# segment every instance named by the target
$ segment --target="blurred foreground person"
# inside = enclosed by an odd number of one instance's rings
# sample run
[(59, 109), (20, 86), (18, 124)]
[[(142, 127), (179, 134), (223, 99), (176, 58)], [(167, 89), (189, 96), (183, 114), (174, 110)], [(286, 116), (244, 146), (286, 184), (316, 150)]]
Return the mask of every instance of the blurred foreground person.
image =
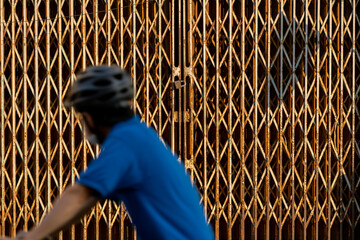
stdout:
[[(101, 146), (101, 151), (98, 157), (91, 162), (86, 170), (82, 172), (74, 185), (67, 188), (55, 202), (53, 208), (40, 224), (28, 232), (19, 234), (16, 239), (39, 240), (51, 236), (77, 222), (100, 200), (109, 199), (124, 203), (136, 227), (139, 239), (186, 239), (207, 240), (214, 239), (211, 227), (207, 224), (196, 188), (192, 186), (191, 182), (183, 166), (171, 152), (169, 148), (163, 144), (153, 129), (147, 127), (131, 110), (130, 105), (133, 95), (130, 76), (123, 70), (115, 66), (97, 66), (90, 67), (78, 75), (64, 102), (66, 107), (74, 107), (81, 121), (86, 133), (87, 138), (90, 142)], [(0, 239), (9, 239), (5, 237)]]

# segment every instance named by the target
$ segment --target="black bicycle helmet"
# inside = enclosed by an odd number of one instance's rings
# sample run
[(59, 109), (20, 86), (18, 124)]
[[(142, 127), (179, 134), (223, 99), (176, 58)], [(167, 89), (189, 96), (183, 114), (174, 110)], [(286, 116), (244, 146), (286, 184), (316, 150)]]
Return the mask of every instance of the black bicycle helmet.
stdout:
[(77, 80), (75, 81), (65, 99), (64, 104), (67, 108), (73, 106), (78, 111), (95, 110), (114, 109), (124, 107), (129, 107), (129, 102), (133, 97), (133, 89), (131, 83), (131, 79), (128, 73), (117, 66), (108, 66), (102, 65), (100, 66), (95, 66), (89, 67), (84, 71), (80, 72), (77, 76)]

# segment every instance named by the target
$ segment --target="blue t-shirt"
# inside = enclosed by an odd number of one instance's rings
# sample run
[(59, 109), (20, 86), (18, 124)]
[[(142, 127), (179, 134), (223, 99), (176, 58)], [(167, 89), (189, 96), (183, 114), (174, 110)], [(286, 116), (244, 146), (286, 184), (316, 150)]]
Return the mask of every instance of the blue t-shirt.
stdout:
[(196, 188), (192, 186), (191, 181), (182, 165), (166, 146), (162, 143), (154, 130), (141, 123), (138, 117), (134, 117), (129, 120), (119, 123), (113, 127), (104, 142), (99, 156), (90, 163), (87, 169), (81, 173), (77, 183), (87, 186), (95, 190), (101, 199), (110, 199), (124, 203), (137, 229), (138, 234), (141, 239), (194, 239), (199, 240), (214, 239), (211, 227), (207, 224)]

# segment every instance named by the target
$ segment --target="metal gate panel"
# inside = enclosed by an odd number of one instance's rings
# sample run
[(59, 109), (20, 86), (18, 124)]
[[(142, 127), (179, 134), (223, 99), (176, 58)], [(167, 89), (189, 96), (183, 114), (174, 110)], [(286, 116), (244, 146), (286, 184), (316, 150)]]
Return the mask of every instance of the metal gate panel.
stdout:
[[(156, 129), (165, 141), (170, 142), (172, 137), (170, 85), (172, 80), (170, 46), (171, 48), (171, 5), (169, 1), (63, 1), (48, 1), (1, 1), (1, 111), (1, 234), (14, 236), (17, 231), (29, 229), (41, 220), (51, 207), (51, 203), (67, 186), (75, 181), (77, 175), (98, 152), (98, 148), (91, 147), (84, 137), (81, 127), (72, 110), (68, 111), (63, 106), (63, 99), (77, 72), (89, 65), (108, 64), (117, 64), (127, 69), (133, 75), (136, 94), (134, 108), (141, 118)], [(124, 207), (107, 201), (96, 206), (89, 215), (83, 218), (82, 223), (59, 235), (59, 239), (124, 239), (137, 238)]]
[(192, 115), (190, 126), (194, 126), (194, 140), (190, 151), (194, 164), (192, 175), (200, 188), (205, 211), (215, 230), (216, 237), (220, 239), (306, 239), (355, 237), (359, 216), (358, 199), (359, 153), (357, 143), (359, 116), (357, 112), (359, 83), (358, 32), (359, 26), (358, 17), (359, 5), (356, 1), (187, 1), (186, 11), (189, 16), (186, 32), (187, 43), (184, 52), (190, 54), (184, 63), (191, 72), (185, 72), (185, 76), (190, 78), (193, 105), (189, 106)]
[[(194, 182), (199, 188), (206, 213), (218, 239), (316, 239), (320, 238), (353, 239), (359, 231), (360, 209), (359, 204), (360, 154), (359, 145), (360, 39), (359, 0), (312, 0), (294, 1), (290, 0), (170, 1), (104, 1), (100, 0), (42, 1), (38, 0), (28, 1), (0, 0), (1, 148), (1, 234), (13, 235), (20, 230), (27, 230), (40, 221), (52, 206), (51, 202), (70, 184), (74, 182), (78, 174), (99, 151), (85, 140), (81, 127), (72, 110), (64, 109), (62, 102), (71, 82), (75, 81), (75, 73), (89, 65), (106, 64), (117, 64), (127, 69), (133, 77), (136, 99), (132, 106), (143, 120), (156, 129), (159, 134), (183, 160)], [(77, 225), (59, 235), (59, 239), (136, 239), (136, 233), (123, 206), (107, 201), (99, 204)]]

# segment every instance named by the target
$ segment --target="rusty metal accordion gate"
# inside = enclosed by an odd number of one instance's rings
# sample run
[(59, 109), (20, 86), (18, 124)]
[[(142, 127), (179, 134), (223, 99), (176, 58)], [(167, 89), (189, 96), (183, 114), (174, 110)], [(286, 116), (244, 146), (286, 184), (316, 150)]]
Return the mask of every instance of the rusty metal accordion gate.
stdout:
[[(1, 214), (1, 235), (15, 235), (18, 230), (27, 230), (40, 221), (51, 208), (51, 203), (66, 187), (74, 182), (78, 174), (100, 150), (89, 145), (72, 110), (63, 109), (63, 99), (77, 72), (89, 65), (116, 64), (126, 68), (132, 74), (135, 91), (134, 109), (172, 148), (184, 162), (194, 183), (198, 186), (205, 211), (218, 239), (355, 239), (360, 237), (360, 120), (359, 103), (360, 81), (360, 0), (227, 0), (149, 0), (145, 1), (61, 0), (0, 0), (1, 150)], [(80, 223), (59, 234), (59, 239), (137, 239), (136, 233), (123, 206), (107, 201), (97, 205)]]

